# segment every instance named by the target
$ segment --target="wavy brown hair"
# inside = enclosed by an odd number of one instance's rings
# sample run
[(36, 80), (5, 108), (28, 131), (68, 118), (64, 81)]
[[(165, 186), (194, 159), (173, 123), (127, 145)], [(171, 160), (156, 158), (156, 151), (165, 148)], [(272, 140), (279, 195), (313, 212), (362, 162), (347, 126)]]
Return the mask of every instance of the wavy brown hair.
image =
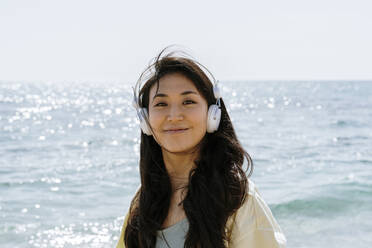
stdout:
[[(214, 248), (225, 247), (224, 242), (229, 240), (229, 236), (225, 229), (228, 218), (240, 207), (247, 196), (248, 184), (247, 178), (252, 174), (253, 162), (250, 156), (243, 148), (238, 140), (224, 103), (221, 98), (221, 119), (218, 130), (213, 133), (206, 133), (201, 142), (200, 155), (195, 162), (196, 167), (190, 171), (186, 197), (182, 202), (185, 213), (189, 223), (189, 229), (186, 236), (184, 247), (190, 248), (199, 247), (205, 248), (209, 247)], [(170, 179), (165, 167), (162, 155), (161, 148), (152, 136), (148, 136), (141, 132), (140, 156), (140, 168), (141, 186), (131, 202), (128, 219), (123, 242), (127, 248), (151, 248), (156, 246), (157, 231), (161, 230), (162, 224), (167, 216), (172, 193)], [(165, 54), (166, 48), (153, 61), (140, 77), (139, 82), (147, 75), (144, 85), (139, 93), (139, 106), (148, 109), (150, 88), (156, 83), (159, 88), (159, 79), (168, 74), (175, 73), (180, 73), (192, 81), (200, 93), (206, 100), (209, 106), (216, 103), (213, 91), (213, 85), (208, 75), (209, 71), (193, 59), (183, 56), (176, 56), (174, 52)], [(247, 171), (243, 170), (244, 157), (247, 161)]]

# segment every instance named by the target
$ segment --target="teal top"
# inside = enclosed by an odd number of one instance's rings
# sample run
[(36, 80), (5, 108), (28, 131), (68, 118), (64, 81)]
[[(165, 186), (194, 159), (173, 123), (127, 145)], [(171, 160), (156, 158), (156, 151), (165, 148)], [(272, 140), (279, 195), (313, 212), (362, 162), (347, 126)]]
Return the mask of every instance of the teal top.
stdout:
[(189, 223), (186, 217), (184, 219), (169, 227), (161, 230), (157, 232), (156, 248), (182, 248), (184, 247), (185, 237), (189, 227)]

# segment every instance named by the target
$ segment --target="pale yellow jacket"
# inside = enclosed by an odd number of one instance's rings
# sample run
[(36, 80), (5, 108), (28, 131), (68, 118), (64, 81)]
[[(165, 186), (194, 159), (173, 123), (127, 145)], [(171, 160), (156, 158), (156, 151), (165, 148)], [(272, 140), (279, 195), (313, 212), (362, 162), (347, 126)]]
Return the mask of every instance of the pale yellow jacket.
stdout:
[[(226, 225), (227, 230), (230, 230), (231, 241), (225, 245), (230, 248), (281, 248), (286, 246), (286, 239), (281, 229), (273, 216), (271, 211), (260, 195), (254, 183), (249, 179), (249, 191), (248, 196), (240, 208), (231, 216), (229, 218)], [(116, 248), (125, 248), (124, 243), (123, 245), (124, 232), (127, 222), (128, 214), (126, 214), (119, 241)]]

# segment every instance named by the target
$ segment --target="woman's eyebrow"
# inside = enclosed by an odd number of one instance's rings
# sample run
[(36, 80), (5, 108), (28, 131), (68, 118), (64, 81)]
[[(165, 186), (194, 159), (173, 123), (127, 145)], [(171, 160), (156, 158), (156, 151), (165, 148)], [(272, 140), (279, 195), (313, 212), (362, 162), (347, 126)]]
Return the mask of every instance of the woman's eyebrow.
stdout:
[[(179, 94), (182, 95), (194, 94), (198, 95), (198, 93), (194, 91), (185, 91)], [(158, 93), (152, 98), (155, 99), (157, 97), (168, 97), (168, 95), (163, 93)]]

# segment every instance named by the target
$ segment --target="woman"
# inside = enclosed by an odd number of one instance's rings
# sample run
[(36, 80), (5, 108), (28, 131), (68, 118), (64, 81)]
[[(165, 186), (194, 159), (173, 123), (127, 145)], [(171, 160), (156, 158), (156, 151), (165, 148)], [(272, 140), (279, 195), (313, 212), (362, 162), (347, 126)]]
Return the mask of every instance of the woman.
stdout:
[[(129, 211), (126, 215), (120, 238), (117, 247), (173, 247), (284, 247), (286, 240), (268, 207), (259, 194), (252, 181), (248, 179), (252, 172), (253, 162), (238, 140), (217, 86), (213, 84), (207, 74), (214, 78), (203, 66), (190, 58), (172, 53), (165, 54), (165, 48), (141, 76), (134, 91), (134, 104), (141, 123), (140, 169), (141, 185), (131, 203)], [(247, 161), (249, 172), (248, 177), (243, 169), (244, 157)], [(146, 81), (142, 88), (141, 81)], [(137, 96), (137, 88), (141, 90)]]

